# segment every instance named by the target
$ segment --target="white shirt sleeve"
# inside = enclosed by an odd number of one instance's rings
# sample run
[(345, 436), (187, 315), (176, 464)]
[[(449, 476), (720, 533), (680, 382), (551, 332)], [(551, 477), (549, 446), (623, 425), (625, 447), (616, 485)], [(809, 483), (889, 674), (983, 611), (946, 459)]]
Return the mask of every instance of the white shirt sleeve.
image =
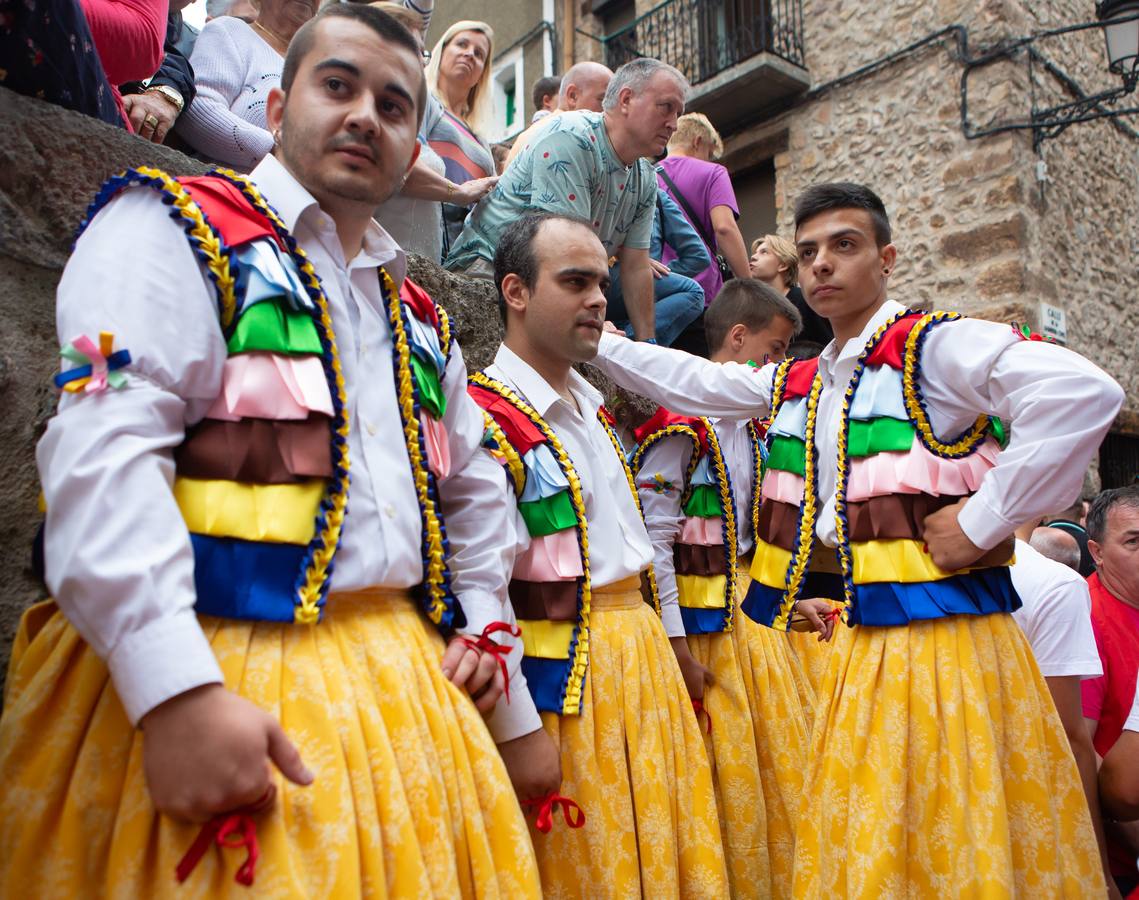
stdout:
[[(439, 483), (450, 551), (449, 563), (453, 588), (468, 621), (460, 633), (477, 636), (492, 622), (517, 623), (506, 589), (514, 559), (512, 542), (503, 537), (513, 532), (514, 502), (508, 491), (502, 467), (480, 446), (484, 428), (483, 413), (466, 391), (466, 368), (458, 344), (453, 347), (444, 381), (448, 407), (443, 421), (448, 435), (451, 459), (451, 475)], [(500, 631), (492, 639), (511, 648), (506, 661), (511, 699), (501, 698), (487, 724), (499, 744), (541, 728), (541, 721), (521, 670), (522, 641)]]
[(681, 532), (683, 517), (681, 502), (684, 489), (684, 479), (692, 452), (691, 442), (680, 436), (661, 439), (646, 453), (636, 480), (647, 530), (653, 545), (654, 557), (653, 562), (661, 608), (661, 617), (669, 638), (685, 636), (686, 632), (680, 611), (674, 561), (674, 546)]
[(1042, 675), (1049, 677), (1078, 676), (1085, 679), (1099, 677), (1103, 671), (1091, 621), (1091, 599), (1086, 581), (1073, 571), (1045, 557), (1019, 539), (1016, 543), (1016, 561), (1011, 568), (1013, 584), (1021, 597), (1023, 606), (1012, 614), (1027, 637)]
[(1077, 497), (1085, 470), (1122, 405), (1125, 393), (1111, 377), (1076, 353), (1056, 345), (1020, 339), (1009, 326), (976, 319), (960, 319), (931, 329), (922, 358), (921, 384), (936, 435), (946, 440), (968, 427), (979, 412), (994, 415), (1012, 424), (1009, 444), (959, 516), (960, 527), (977, 546), (989, 550), (1027, 520), (1067, 506)]
[(215, 292), (195, 258), (181, 227), (170, 219), (170, 209), (149, 189), (131, 190), (108, 204), (78, 241), (57, 292), (57, 326), (61, 345), (85, 334), (97, 342), (100, 331), (114, 333), (114, 350), (127, 349), (131, 355), (127, 387), (92, 394), (64, 394), (36, 450), (39, 474), (46, 501), (45, 554), (47, 584), (63, 612), (109, 668), (116, 689), (132, 725), (159, 703), (197, 686), (222, 681), (221, 672), (194, 613), (193, 557), (188, 532), (171, 491), (174, 474), (172, 450), (182, 442), (187, 421), (219, 393), (226, 350), (217, 318)]
[(1127, 731), (1139, 732), (1139, 677), (1137, 677), (1137, 682), (1134, 700), (1130, 714), (1124, 724), (1123, 729)]
[(775, 366), (771, 363), (761, 368), (735, 363), (714, 363), (683, 351), (651, 345), (607, 333), (602, 336), (598, 356), (590, 362), (623, 388), (649, 398), (677, 414), (738, 419), (766, 416), (770, 409)]

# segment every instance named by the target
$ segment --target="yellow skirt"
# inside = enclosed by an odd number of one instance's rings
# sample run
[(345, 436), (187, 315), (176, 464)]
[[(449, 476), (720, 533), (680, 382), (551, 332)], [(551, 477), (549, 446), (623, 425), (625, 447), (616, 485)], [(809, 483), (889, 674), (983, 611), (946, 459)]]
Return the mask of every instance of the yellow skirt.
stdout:
[(582, 713), (576, 717), (542, 713), (544, 725), (560, 748), (563, 773), (561, 793), (577, 801), (587, 820), (581, 829), (569, 829), (559, 815), (549, 834), (531, 831), (546, 899), (655, 897), (722, 898), (729, 894), (709, 765), (687, 691), (660, 619), (635, 588), (631, 591), (592, 594), (590, 658)]
[(945, 618), (899, 627), (856, 627), (833, 648), (820, 696), (796, 848), (794, 897), (1092, 898), (1104, 896), (1105, 888), (1085, 797), (1065, 733), (1024, 636), (1010, 614)]
[[(705, 691), (704, 704), (712, 721), (710, 734), (704, 719), (700, 718), (710, 759), (732, 897), (785, 897), (789, 895), (794, 853), (794, 832), (804, 777), (803, 768), (809, 741), (809, 726), (793, 670), (795, 665), (782, 635), (738, 613), (732, 633), (688, 636), (688, 644), (695, 658), (712, 671), (716, 682)], [(746, 578), (741, 578), (740, 600), (746, 592)]]
[[(797, 661), (799, 669), (803, 674), (811, 692), (816, 698), (822, 686), (823, 676), (833, 648), (831, 642), (818, 641), (818, 633), (787, 631), (787, 642), (790, 651)], [(808, 709), (809, 715), (813, 715), (814, 702)], [(841, 622), (836, 622), (836, 628), (846, 628)]]
[(246, 850), (211, 848), (181, 886), (175, 882), (175, 867), (199, 833), (199, 826), (176, 823), (154, 811), (143, 776), (143, 733), (130, 727), (104, 666), (50, 601), (26, 612), (15, 643), (0, 730), (0, 897), (253, 897), (291, 898), (420, 897), (539, 897), (540, 888), (527, 828), (494, 743), (469, 698), (444, 679), (439, 666), (443, 643), (404, 595), (370, 592), (330, 597), (325, 621), (314, 627), (202, 617), (201, 623), (221, 666), (227, 687), (276, 715), (316, 778), (312, 785), (298, 788), (277, 775), (277, 803), (256, 819), (260, 851), (252, 892), (233, 881)]

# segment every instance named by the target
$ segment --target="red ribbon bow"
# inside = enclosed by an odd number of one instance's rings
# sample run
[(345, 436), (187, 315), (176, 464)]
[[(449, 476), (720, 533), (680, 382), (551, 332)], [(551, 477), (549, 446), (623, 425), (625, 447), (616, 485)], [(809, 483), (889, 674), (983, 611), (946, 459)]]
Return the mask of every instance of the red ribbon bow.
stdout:
[(712, 719), (710, 713), (705, 707), (701, 699), (693, 699), (692, 706), (699, 724), (700, 715), (703, 714), (707, 720), (707, 733), (712, 734)]
[(560, 795), (556, 791), (552, 791), (544, 797), (523, 800), (522, 805), (528, 807), (537, 807), (535, 827), (543, 834), (549, 833), (553, 825), (553, 811), (561, 804), (566, 825), (571, 828), (581, 828), (585, 823), (585, 813), (578, 804), (570, 798)]
[(235, 874), (235, 881), (245, 886), (253, 885), (255, 866), (260, 854), (256, 831), (256, 824), (250, 812), (234, 812), (214, 817), (203, 826), (194, 842), (176, 867), (176, 877), (179, 884), (185, 881), (213, 843), (223, 848), (247, 848), (246, 858)]
[(496, 658), (504, 678), (504, 694), (508, 703), (510, 702), (509, 685), (509, 674), (506, 659), (512, 647), (496, 642), (490, 636), (499, 632), (505, 632), (516, 638), (521, 636), (521, 628), (514, 624), (497, 621), (488, 624), (477, 639), (465, 636), (461, 639), (467, 646), (480, 651), (490, 653)]
[(840, 606), (832, 608), (829, 612), (824, 615), (824, 619), (834, 622), (841, 618), (844, 607)]

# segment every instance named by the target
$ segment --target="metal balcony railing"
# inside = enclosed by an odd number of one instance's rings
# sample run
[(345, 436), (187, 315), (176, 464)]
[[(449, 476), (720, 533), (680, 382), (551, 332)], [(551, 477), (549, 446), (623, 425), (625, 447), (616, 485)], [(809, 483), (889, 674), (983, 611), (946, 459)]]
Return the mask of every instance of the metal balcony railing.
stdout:
[(666, 0), (624, 28), (603, 38), (606, 64), (613, 69), (637, 57), (656, 58), (674, 65), (695, 85), (757, 54), (770, 53), (805, 69), (801, 0)]

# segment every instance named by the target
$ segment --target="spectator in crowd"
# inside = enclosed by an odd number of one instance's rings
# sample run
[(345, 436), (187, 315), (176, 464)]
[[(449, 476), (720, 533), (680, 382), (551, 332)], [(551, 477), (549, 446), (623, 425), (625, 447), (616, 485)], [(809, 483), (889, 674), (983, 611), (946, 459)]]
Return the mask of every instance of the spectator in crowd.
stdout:
[(207, 21), (224, 16), (231, 16), (242, 19), (250, 24), (256, 19), (260, 0), (206, 0)]
[(1079, 573), (1086, 578), (1091, 576), (1095, 570), (1095, 564), (1088, 546), (1089, 535), (1084, 523), (1087, 507), (1086, 501), (1078, 499), (1071, 507), (1046, 519), (1046, 527), (1058, 529), (1071, 535), (1076, 540), (1080, 550), (1080, 562), (1078, 568)]
[(198, 31), (183, 21), (182, 12), (191, 0), (170, 0), (170, 12), (168, 17), (163, 60), (157, 71), (147, 83), (133, 82), (122, 87), (124, 106), (134, 129), (140, 136), (156, 143), (163, 143), (174, 122), (191, 103), (196, 93), (193, 70), (189, 62)]
[(492, 256), (506, 227), (525, 213), (538, 210), (574, 217), (590, 224), (610, 257), (618, 256), (625, 305), (637, 338), (654, 339), (653, 278), (649, 252), (658, 187), (648, 158), (663, 152), (687, 98), (688, 82), (678, 70), (657, 60), (642, 57), (619, 68), (606, 90), (603, 113), (579, 112), (561, 114), (537, 134), (526, 152), (511, 163), (501, 184), (473, 210), (445, 265), (450, 269), (485, 278), (493, 277)]
[(1028, 543), (1040, 554), (1069, 568), (1078, 573), (1080, 561), (1080, 546), (1072, 535), (1059, 529), (1044, 526), (1035, 528)]
[(506, 158), (506, 167), (526, 147), (537, 133), (555, 116), (567, 111), (588, 110), (599, 113), (603, 111), (604, 96), (613, 74), (609, 68), (599, 63), (586, 61), (576, 64), (569, 69), (560, 81), (557, 106), (551, 115), (540, 120), (535, 118), (530, 127), (516, 138)]
[(531, 120), (531, 124), (550, 114), (558, 106), (558, 98), (561, 82), (561, 78), (557, 76), (543, 76), (535, 81), (532, 90), (532, 102), (535, 111)]
[(32, 4), (19, 0), (0, 0), (0, 85), (8, 89), (91, 116), (118, 127), (129, 128), (129, 121), (122, 113), (114, 90), (98, 53), (92, 29), (78, 0), (46, 0)]
[[(649, 255), (654, 277), (654, 306), (656, 337), (659, 344), (669, 346), (689, 324), (699, 316), (704, 309), (702, 288), (692, 277), (707, 267), (709, 258), (704, 244), (674, 201), (662, 190), (658, 190), (657, 205), (654, 214)], [(631, 337), (632, 327), (625, 308), (620, 277), (620, 264), (616, 263), (610, 271), (610, 286), (606, 293), (608, 305), (606, 317)], [(676, 256), (667, 268), (660, 261), (666, 245)]]
[[(690, 113), (682, 116), (668, 146), (668, 155), (660, 164), (657, 170), (660, 182), (681, 207), (708, 247), (712, 262), (696, 279), (705, 291), (705, 307), (717, 296), (725, 277), (750, 277), (746, 245), (737, 225), (739, 210), (729, 174), (725, 167), (712, 161), (723, 154), (722, 138), (707, 117), (699, 113)], [(700, 323), (695, 323), (690, 332), (677, 346), (707, 357), (708, 350)], [(663, 262), (670, 264), (671, 256), (666, 252)]]
[[(426, 127), (421, 127), (418, 137), (420, 153), (400, 192), (394, 195), (376, 210), (375, 218), (402, 248), (422, 256), (437, 264), (441, 262), (443, 243), (443, 200), (462, 205), (474, 204), (492, 187), (498, 178), (484, 178), (456, 184), (447, 178), (445, 163), (428, 141)], [(426, 49), (424, 38), (433, 8), (432, 0), (419, 0), (419, 6), (414, 7), (409, 3), (381, 2), (372, 4), (393, 17), (408, 29), (419, 46), (425, 67), (431, 55)], [(439, 120), (443, 109), (436, 98), (429, 95), (423, 125)]]
[(206, 158), (245, 171), (251, 170), (273, 147), (274, 140), (266, 121), (266, 101), (270, 90), (279, 85), (285, 54), (293, 34), (316, 13), (317, 0), (261, 0), (257, 16), (251, 24), (229, 15), (208, 21), (197, 40), (191, 60), (195, 74), (198, 93), (194, 104), (178, 118), (177, 132), (197, 153)]
[[(1092, 600), (1092, 623), (1105, 675), (1083, 683), (1083, 711), (1092, 732), (1096, 753), (1105, 758), (1119, 739), (1134, 704), (1139, 673), (1139, 484), (1102, 492), (1093, 501), (1087, 516), (1089, 547), (1097, 569), (1087, 580)], [(1125, 895), (1139, 886), (1135, 860), (1139, 853), (1139, 825), (1105, 822), (1112, 872), (1119, 890)]]
[[(490, 88), (490, 63), (493, 56), (493, 30), (486, 22), (462, 20), (449, 27), (432, 50), (426, 73), (429, 90), (439, 103), (428, 104), (423, 128), (430, 146), (444, 160), (446, 176), (455, 186), (495, 176), (497, 171), (489, 144), (483, 136), (490, 124), (493, 104)], [(444, 257), (461, 232), (469, 206), (453, 193), (450, 199), (442, 204)]]
[(799, 336), (800, 340), (814, 342), (823, 347), (833, 339), (833, 329), (827, 320), (809, 307), (797, 283), (798, 273), (798, 255), (794, 242), (776, 235), (768, 234), (752, 242), (752, 255), (749, 261), (751, 276), (763, 281), (786, 296), (798, 309), (803, 321), (803, 331)]
[(1107, 883), (1111, 886), (1105, 838), (1099, 808), (1096, 753), (1082, 715), (1081, 684), (1083, 680), (1101, 677), (1103, 672), (1091, 623), (1091, 599), (1086, 581), (1072, 568), (1046, 557), (1029, 543), (1037, 521), (1032, 521), (1016, 529), (1015, 562), (1010, 568), (1012, 584), (1024, 604), (1012, 614), (1028, 641), (1054, 702), (1076, 761), (1087, 800)]
[(1105, 813), (1123, 822), (1130, 822), (1139, 819), (1139, 683), (1136, 684), (1136, 696), (1120, 737), (1104, 759), (1099, 772), (1099, 787)]

